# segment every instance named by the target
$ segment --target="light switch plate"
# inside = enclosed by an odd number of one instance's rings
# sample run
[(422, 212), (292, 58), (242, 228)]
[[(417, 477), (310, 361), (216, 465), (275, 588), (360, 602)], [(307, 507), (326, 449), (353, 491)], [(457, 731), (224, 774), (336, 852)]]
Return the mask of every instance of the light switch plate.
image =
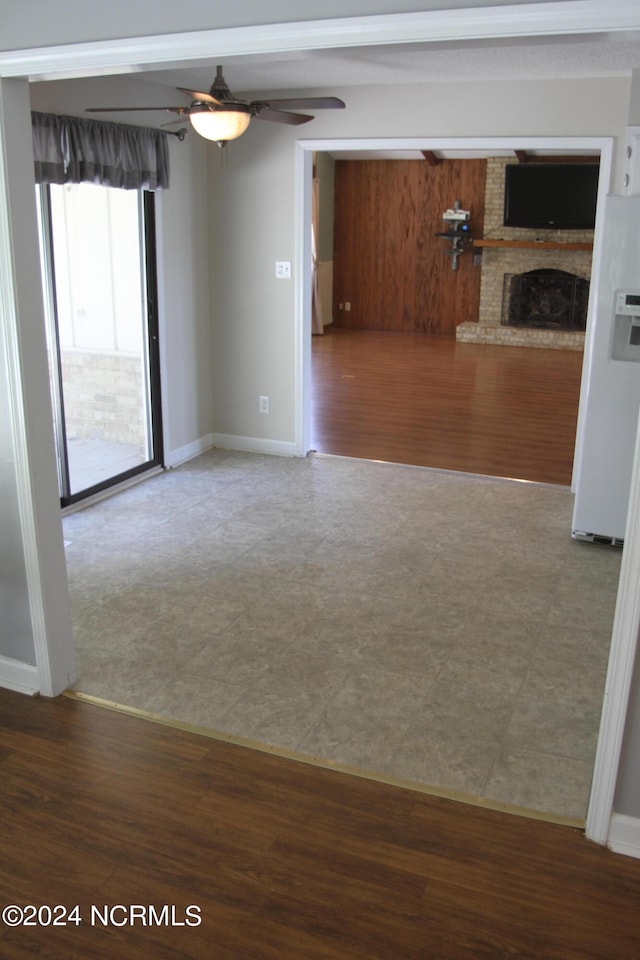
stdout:
[(275, 274), (276, 278), (283, 279), (291, 279), (291, 261), (276, 261), (275, 266)]

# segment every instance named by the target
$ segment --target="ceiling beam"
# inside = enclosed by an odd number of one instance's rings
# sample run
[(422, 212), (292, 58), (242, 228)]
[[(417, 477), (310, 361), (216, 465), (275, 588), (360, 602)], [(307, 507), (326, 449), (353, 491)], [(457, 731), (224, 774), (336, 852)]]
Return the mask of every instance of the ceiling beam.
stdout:
[(434, 10), (279, 23), (256, 24), (237, 27), (223, 27), (103, 40), (87, 40), (50, 46), (0, 51), (0, 77), (25, 77), (32, 81), (131, 73), (131, 67), (159, 68), (182, 61), (211, 61), (211, 51), (216, 50), (218, 59), (239, 55), (295, 52), (402, 43), (434, 43), (492, 39), (613, 33), (622, 36), (640, 28), (640, 12), (637, 0), (578, 0), (570, 2), (528, 4), (532, 9), (524, 15), (522, 3), (468, 9)]

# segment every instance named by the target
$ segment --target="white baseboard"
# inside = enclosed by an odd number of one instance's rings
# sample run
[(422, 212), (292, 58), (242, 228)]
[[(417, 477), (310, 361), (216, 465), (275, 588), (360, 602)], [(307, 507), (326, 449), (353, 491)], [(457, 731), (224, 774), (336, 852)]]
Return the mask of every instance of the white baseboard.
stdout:
[(33, 696), (40, 692), (40, 683), (37, 667), (0, 655), (0, 687)]
[(217, 444), (213, 434), (208, 434), (192, 442), (174, 450), (165, 453), (164, 461), (167, 468), (175, 467), (192, 459), (207, 451)]
[(215, 447), (246, 452), (259, 453), (284, 457), (293, 457), (297, 456), (295, 443), (242, 436), (223, 434), (208, 434), (192, 442), (165, 454), (164, 464), (168, 468), (173, 468), (189, 461)]
[(214, 433), (212, 445), (219, 448), (285, 457), (293, 457), (297, 456), (295, 443), (265, 439)]
[(615, 852), (640, 859), (640, 819), (620, 814), (614, 813), (611, 818), (607, 842), (607, 846)]

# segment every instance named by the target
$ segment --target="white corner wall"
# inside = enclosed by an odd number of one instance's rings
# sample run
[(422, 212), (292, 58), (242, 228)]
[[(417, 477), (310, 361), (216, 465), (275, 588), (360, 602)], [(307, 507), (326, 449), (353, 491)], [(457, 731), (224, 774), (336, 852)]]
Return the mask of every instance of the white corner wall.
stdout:
[[(607, 840), (610, 847), (618, 852), (640, 858), (640, 656), (638, 644), (638, 624), (632, 613), (636, 611), (635, 601), (638, 595), (638, 569), (640, 565), (636, 559), (635, 537), (629, 538), (629, 533), (635, 533), (640, 520), (632, 511), (628, 524), (627, 544), (623, 558), (624, 567), (631, 567), (633, 559), (633, 575), (628, 577), (628, 587), (622, 577), (618, 605), (622, 608), (620, 614), (627, 613), (630, 624), (628, 631), (632, 634), (636, 649), (635, 660), (631, 665), (626, 713), (622, 734), (622, 748), (614, 768), (617, 774), (613, 799), (613, 814), (611, 818)], [(631, 129), (640, 123), (640, 71), (634, 71), (630, 90), (628, 122)], [(640, 193), (640, 185), (632, 176), (630, 187), (631, 193)], [(608, 724), (609, 712), (605, 703), (601, 735)], [(637, 157), (632, 157), (628, 170), (639, 170)], [(611, 664), (609, 669), (613, 672), (617, 665), (620, 675), (625, 674), (623, 664)], [(639, 146), (637, 139), (632, 148), (637, 151)], [(636, 448), (636, 459), (640, 455)]]
[(0, 621), (0, 658), (20, 661), (35, 668), (35, 647), (32, 633), (26, 568), (20, 520), (20, 506), (18, 486), (16, 438), (14, 432), (12, 415), (13, 401), (10, 383), (9, 347), (5, 329), (0, 335), (0, 525), (2, 532), (0, 539), (0, 607), (2, 614)]
[(210, 146), (191, 131), (183, 142), (171, 137), (171, 189), (156, 193), (158, 246), (157, 250), (162, 403), (164, 432), (165, 465), (173, 466), (209, 448), (213, 442), (214, 417), (213, 396), (213, 334), (209, 291), (209, 227), (206, 197), (208, 167), (214, 160)]
[(11, 511), (3, 523), (3, 592), (9, 575), (9, 595), (4, 597), (0, 645), (0, 685), (50, 696), (61, 692), (75, 679), (73, 648), (57, 479), (39, 262), (28, 85), (24, 80), (0, 81), (0, 270), (4, 279), (0, 301), (0, 337), (2, 344), (4, 382), (0, 402), (6, 403), (8, 420), (2, 431), (2, 466), (3, 494), (0, 511)]

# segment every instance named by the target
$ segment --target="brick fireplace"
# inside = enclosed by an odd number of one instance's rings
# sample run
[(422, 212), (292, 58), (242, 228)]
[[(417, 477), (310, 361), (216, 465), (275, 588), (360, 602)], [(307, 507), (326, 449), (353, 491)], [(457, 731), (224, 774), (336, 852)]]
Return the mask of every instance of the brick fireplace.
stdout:
[[(573, 277), (573, 294), (582, 305), (578, 307), (578, 312), (584, 309), (585, 318), (592, 258), (593, 231), (541, 230), (505, 227), (503, 223), (504, 169), (514, 158), (498, 157), (488, 159), (485, 203), (484, 246), (478, 247), (475, 253), (482, 254), (480, 303), (478, 320), (459, 324), (455, 335), (458, 341), (577, 350), (582, 350), (584, 345), (584, 326), (582, 322), (562, 326), (551, 316), (542, 318), (538, 309), (538, 323), (504, 323), (503, 319), (509, 312), (509, 299), (514, 278), (551, 271)], [(549, 290), (538, 290), (539, 298), (547, 298), (547, 312), (552, 315), (554, 308), (550, 306)]]

